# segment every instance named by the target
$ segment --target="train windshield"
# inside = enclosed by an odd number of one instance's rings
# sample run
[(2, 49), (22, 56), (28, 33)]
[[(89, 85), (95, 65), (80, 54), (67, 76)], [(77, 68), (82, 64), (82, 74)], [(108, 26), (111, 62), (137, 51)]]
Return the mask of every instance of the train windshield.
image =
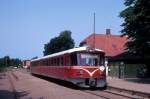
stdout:
[(78, 65), (79, 64), (83, 66), (98, 66), (103, 65), (104, 61), (104, 57), (102, 55), (89, 53), (82, 53), (77, 55), (78, 59), (77, 57), (78, 61)]

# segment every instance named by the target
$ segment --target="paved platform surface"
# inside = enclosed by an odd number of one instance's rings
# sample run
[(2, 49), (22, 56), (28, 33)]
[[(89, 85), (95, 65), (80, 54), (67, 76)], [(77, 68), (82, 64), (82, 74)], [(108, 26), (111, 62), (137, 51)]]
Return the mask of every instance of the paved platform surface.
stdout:
[(107, 77), (107, 80), (108, 86), (114, 87), (122, 89), (131, 90), (145, 93), (149, 93), (150, 95), (150, 79), (139, 79), (135, 78), (121, 79), (109, 77)]

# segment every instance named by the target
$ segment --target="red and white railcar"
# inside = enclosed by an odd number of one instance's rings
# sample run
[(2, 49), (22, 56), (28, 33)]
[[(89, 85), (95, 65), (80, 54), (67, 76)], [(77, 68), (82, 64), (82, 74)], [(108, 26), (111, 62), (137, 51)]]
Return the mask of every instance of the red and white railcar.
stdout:
[(31, 60), (31, 73), (45, 76), (54, 78), (68, 81), (73, 83), (81, 87), (105, 87), (106, 85), (106, 76), (104, 62), (104, 57), (105, 53), (101, 50), (97, 49), (90, 49), (87, 47), (78, 47), (80, 48), (75, 48), (60, 52), (42, 57), (37, 59)]

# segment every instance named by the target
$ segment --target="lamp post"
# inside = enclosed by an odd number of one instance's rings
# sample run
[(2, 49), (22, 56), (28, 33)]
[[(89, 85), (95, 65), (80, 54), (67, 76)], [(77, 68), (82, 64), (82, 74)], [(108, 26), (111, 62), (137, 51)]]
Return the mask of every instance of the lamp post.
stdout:
[(119, 69), (119, 77), (120, 79), (124, 77), (124, 62), (120, 62)]

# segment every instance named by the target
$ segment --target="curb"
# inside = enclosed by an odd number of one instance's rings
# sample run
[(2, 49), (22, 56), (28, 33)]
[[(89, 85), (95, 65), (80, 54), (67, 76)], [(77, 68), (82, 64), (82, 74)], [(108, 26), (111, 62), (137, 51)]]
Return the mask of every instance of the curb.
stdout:
[(140, 96), (146, 98), (150, 99), (150, 93), (142, 92), (128, 89), (120, 88), (115, 87), (111, 86), (108, 85), (107, 89), (110, 90), (112, 90), (120, 92), (128, 93), (128, 94)]

